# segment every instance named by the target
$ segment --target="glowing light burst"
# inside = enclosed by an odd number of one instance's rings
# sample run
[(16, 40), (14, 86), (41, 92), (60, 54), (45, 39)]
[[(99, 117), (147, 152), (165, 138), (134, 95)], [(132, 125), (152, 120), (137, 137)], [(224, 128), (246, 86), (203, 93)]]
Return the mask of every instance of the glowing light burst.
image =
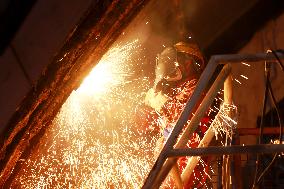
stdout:
[(21, 160), (22, 166), (21, 170), (12, 184), (12, 188), (123, 188), (139, 188), (142, 184), (151, 167), (154, 162), (153, 154), (157, 137), (153, 136), (147, 138), (145, 133), (136, 131), (142, 126), (137, 124), (133, 115), (136, 111), (136, 107), (143, 103), (143, 91), (148, 90), (149, 86), (149, 81), (144, 77), (139, 78), (133, 68), (142, 62), (133, 59), (132, 55), (140, 51), (138, 39), (123, 46), (118, 46), (113, 48), (107, 53), (84, 81), (78, 90), (73, 92), (67, 100), (51, 126), (46, 132), (37, 146), (33, 151), (29, 158)]
[(99, 94), (104, 95), (108, 92), (112, 91), (114, 87), (120, 85), (125, 81), (127, 77), (131, 76), (133, 73), (130, 66), (125, 63), (129, 62), (131, 58), (131, 51), (137, 47), (138, 40), (136, 40), (122, 47), (115, 47), (111, 49), (104, 55), (102, 59), (93, 69), (90, 73), (84, 80), (77, 92), (85, 94), (93, 95), (97, 95)]

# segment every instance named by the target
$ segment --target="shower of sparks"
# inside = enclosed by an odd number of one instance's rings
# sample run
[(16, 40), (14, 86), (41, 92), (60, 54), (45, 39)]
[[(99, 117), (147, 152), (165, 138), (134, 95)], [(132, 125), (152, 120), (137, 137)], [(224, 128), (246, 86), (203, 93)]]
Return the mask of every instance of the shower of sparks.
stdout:
[(237, 83), (242, 84), (239, 80), (235, 79), (234, 79)]
[(242, 64), (249, 67), (252, 66), (250, 64), (243, 62), (240, 63)]
[(247, 80), (249, 78), (247, 76), (241, 75), (240, 74), (241, 77)]
[(231, 138), (234, 131), (235, 131), (237, 123), (237, 108), (235, 105), (231, 104), (223, 103), (220, 108), (220, 109), (213, 122), (212, 121), (212, 125), (214, 129), (216, 138), (218, 138), (219, 133), (220, 135), (224, 134), (227, 136), (225, 137)]
[(143, 77), (137, 79), (137, 74), (133, 68), (142, 62), (133, 60), (133, 54), (139, 53), (140, 48), (138, 40), (137, 40), (122, 46), (118, 46), (111, 49), (94, 68), (77, 91), (73, 91), (62, 107), (51, 127), (48, 129), (38, 145), (29, 158), (21, 160), (22, 166), (21, 171), (13, 182), (12, 187), (29, 188), (140, 188), (154, 161), (153, 153), (156, 141), (158, 137), (154, 136), (149, 137), (144, 132), (138, 132), (138, 126), (133, 115), (138, 107), (143, 101), (143, 92), (149, 88), (149, 79)]
[(117, 86), (121, 86), (128, 82), (128, 78), (135, 74), (129, 65), (124, 62), (131, 62), (131, 55), (133, 50), (138, 47), (138, 39), (132, 42), (121, 48), (121, 47), (112, 48), (102, 59), (85, 79), (79, 88), (76, 92), (93, 96), (104, 96), (113, 92)]
[[(141, 67), (144, 63), (140, 55), (143, 49), (137, 40), (126, 44), (114, 47), (108, 51), (85, 79), (79, 88), (71, 94), (62, 107), (59, 113), (29, 158), (21, 160), (22, 168), (12, 184), (12, 187), (29, 188), (140, 188), (154, 163), (164, 142), (159, 141), (165, 128), (169, 125), (173, 128), (188, 99), (195, 87), (197, 80), (188, 81), (185, 88), (177, 88), (173, 90), (178, 94), (175, 99), (159, 94), (154, 94), (151, 88), (150, 79), (144, 76), (140, 76)], [(193, 185), (205, 181), (209, 177), (209, 166), (201, 159), (198, 168), (193, 171), (194, 175)], [(142, 113), (138, 110), (146, 104), (154, 108), (146, 111), (147, 128), (133, 116)], [(170, 117), (166, 117), (160, 114), (159, 109), (167, 101), (167, 111), (172, 113)], [(197, 134), (189, 141), (188, 146), (197, 144), (201, 141)], [(165, 188), (173, 186), (170, 176), (164, 183)], [(213, 106), (210, 111), (219, 112), (218, 108)], [(223, 116), (222, 125), (227, 117)], [(156, 145), (161, 142), (160, 146)]]

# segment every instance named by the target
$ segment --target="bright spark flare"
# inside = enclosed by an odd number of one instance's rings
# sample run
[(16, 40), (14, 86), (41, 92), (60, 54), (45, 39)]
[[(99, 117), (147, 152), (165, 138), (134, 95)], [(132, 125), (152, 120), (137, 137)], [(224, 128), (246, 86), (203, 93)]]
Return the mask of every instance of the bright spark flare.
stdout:
[(252, 66), (250, 64), (243, 62), (240, 63), (242, 64), (249, 67)]
[(240, 74), (241, 77), (247, 80), (249, 78), (247, 76), (241, 75)]
[[(147, 136), (149, 131), (139, 131), (140, 126), (133, 117), (138, 106), (144, 103), (144, 94), (149, 88), (150, 83), (148, 78), (143, 77), (139, 78), (134, 70), (134, 67), (141, 64), (142, 59), (133, 60), (132, 55), (141, 50), (139, 44), (138, 39), (125, 45), (112, 48), (93, 69), (77, 91), (73, 92), (63, 106), (60, 112), (50, 128), (46, 132), (41, 141), (30, 157), (25, 160), (21, 160), (22, 165), (21, 174), (18, 174), (11, 187), (32, 188), (140, 188), (144, 180), (152, 166), (155, 160), (154, 155), (156, 149), (156, 142), (160, 136), (155, 135)], [(149, 129), (153, 128), (157, 125), (175, 124), (185, 105), (186, 101), (181, 102), (183, 98), (188, 98), (188, 91), (183, 92), (181, 88), (177, 88), (176, 92), (182, 94), (177, 97), (178, 101), (170, 103), (168, 108), (174, 111), (172, 117), (173, 122), (170, 122), (160, 115), (149, 124)], [(198, 135), (189, 142), (195, 143), (201, 140)], [(201, 170), (201, 177), (205, 177), (207, 173), (206, 170)], [(201, 167), (206, 168), (205, 162), (200, 161)], [(196, 175), (195, 182), (203, 178)], [(192, 92), (194, 87), (186, 89)], [(157, 114), (157, 109), (152, 111)], [(148, 112), (150, 117), (152, 112)], [(166, 181), (165, 184), (170, 183)]]
[(104, 95), (108, 92), (113, 90), (113, 88), (121, 84), (125, 81), (127, 77), (131, 76), (131, 71), (129, 66), (123, 62), (129, 62), (131, 57), (130, 52), (135, 46), (138, 42), (138, 40), (135, 40), (122, 48), (120, 47), (113, 48), (105, 54), (101, 61), (96, 65), (90, 73), (85, 79), (77, 91), (80, 93), (91, 95)]
[(239, 80), (235, 79), (234, 79), (237, 83), (242, 84)]
[(140, 62), (131, 60), (133, 53), (139, 53), (139, 47), (138, 39), (125, 45), (112, 48), (95, 67), (84, 81), (78, 90), (73, 92), (64, 104), (56, 119), (53, 122), (52, 126), (48, 129), (38, 145), (29, 158), (21, 160), (22, 166), (21, 173), (17, 176), (12, 185), (12, 188), (114, 188), (140, 188), (154, 161), (153, 153), (157, 136), (147, 137), (145, 133), (138, 132), (137, 129), (141, 125), (137, 125), (133, 115), (135, 113), (136, 107), (143, 103), (143, 92), (149, 88), (149, 81), (143, 77), (139, 78), (136, 73), (133, 67), (137, 66)]

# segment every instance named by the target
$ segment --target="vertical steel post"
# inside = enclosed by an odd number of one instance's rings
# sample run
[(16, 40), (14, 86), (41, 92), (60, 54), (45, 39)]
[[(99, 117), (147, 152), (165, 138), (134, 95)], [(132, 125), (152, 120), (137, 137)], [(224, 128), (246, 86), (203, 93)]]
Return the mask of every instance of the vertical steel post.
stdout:
[[(223, 155), (223, 159), (222, 176), (223, 177), (222, 180), (223, 188), (226, 189), (230, 189), (231, 187), (231, 176), (230, 171), (231, 173), (230, 166), (231, 156), (229, 155)], [(224, 104), (233, 105), (233, 101), (232, 82), (232, 74), (230, 74), (227, 78), (224, 83)], [(233, 112), (229, 109), (227, 113), (229, 117), (232, 117)], [(228, 140), (227, 138), (225, 139)], [(230, 140), (232, 139), (228, 139)], [(226, 142), (227, 145), (227, 141)], [(230, 145), (229, 143), (228, 145)]]

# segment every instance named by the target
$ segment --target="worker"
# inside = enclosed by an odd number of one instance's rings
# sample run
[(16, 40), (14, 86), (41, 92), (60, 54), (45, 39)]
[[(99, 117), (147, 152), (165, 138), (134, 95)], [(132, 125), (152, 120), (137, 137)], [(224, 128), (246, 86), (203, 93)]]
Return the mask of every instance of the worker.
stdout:
[[(196, 44), (188, 44), (183, 42), (179, 42), (172, 47), (165, 48), (157, 57), (155, 75), (156, 75), (153, 88), (148, 91), (145, 99), (145, 103), (154, 109), (152, 113), (155, 112), (160, 116), (156, 116), (157, 121), (155, 122), (163, 136), (157, 141), (155, 153), (157, 157), (159, 153), (170, 134), (191, 95), (192, 95), (198, 79), (205, 65), (204, 59), (199, 49)], [(201, 122), (197, 130), (189, 140), (187, 147), (197, 147), (199, 143), (199, 138), (202, 138), (207, 129), (209, 117), (205, 116)], [(200, 188), (205, 182), (207, 177), (205, 173), (202, 175), (198, 169), (203, 166), (203, 171), (208, 171), (208, 165), (199, 165), (201, 166), (195, 168), (195, 179), (190, 179), (189, 183), (184, 183), (186, 188)], [(186, 156), (178, 159), (178, 163), (180, 172), (185, 168), (187, 160)], [(201, 179), (198, 182), (197, 179)]]

